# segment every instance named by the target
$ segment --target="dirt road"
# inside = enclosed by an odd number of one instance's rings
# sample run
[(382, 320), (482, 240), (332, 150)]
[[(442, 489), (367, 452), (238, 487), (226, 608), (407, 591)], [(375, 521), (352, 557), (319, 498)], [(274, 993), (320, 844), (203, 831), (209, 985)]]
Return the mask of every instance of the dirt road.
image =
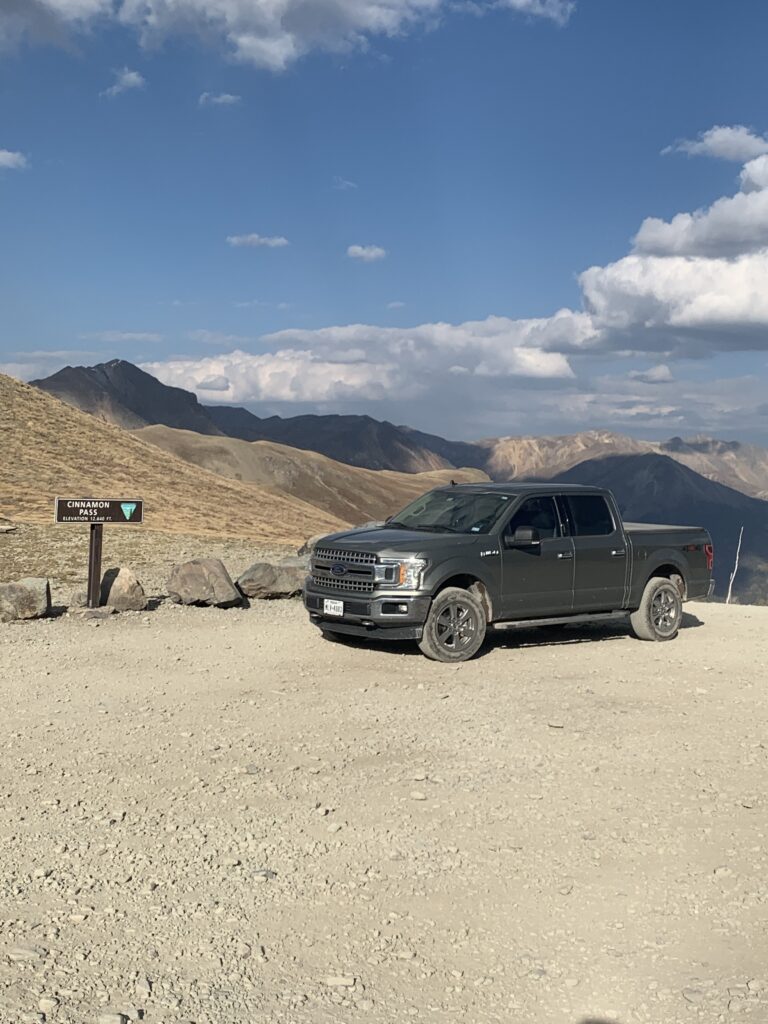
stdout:
[(478, 660), (453, 668), (431, 663), (407, 648), (349, 647), (322, 641), (294, 601), (224, 612), (166, 607), (97, 624), (68, 619), (0, 627), (0, 1022), (50, 1021), (77, 1024), (143, 1019), (150, 1024), (308, 1024), (417, 1021), (515, 1024), (758, 1021), (768, 1020), (767, 825), (768, 609), (688, 605), (688, 626), (674, 644), (641, 644), (615, 630), (532, 633), (495, 642)]

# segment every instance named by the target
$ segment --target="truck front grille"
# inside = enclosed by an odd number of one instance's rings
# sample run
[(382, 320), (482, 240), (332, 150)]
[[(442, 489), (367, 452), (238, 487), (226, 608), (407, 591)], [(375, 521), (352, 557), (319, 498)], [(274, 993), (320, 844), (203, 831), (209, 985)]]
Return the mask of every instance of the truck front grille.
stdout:
[(315, 584), (326, 589), (337, 591), (369, 593), (373, 591), (375, 584), (375, 576), (376, 554), (329, 548), (320, 548), (313, 552), (311, 565), (312, 579)]
[(320, 561), (347, 563), (357, 565), (374, 565), (378, 557), (372, 553), (319, 548), (314, 550), (313, 554), (313, 558)]
[(314, 584), (328, 590), (351, 592), (368, 593), (373, 591), (374, 585), (372, 580), (362, 580), (347, 578), (342, 578), (338, 579), (331, 576), (313, 574), (312, 579)]

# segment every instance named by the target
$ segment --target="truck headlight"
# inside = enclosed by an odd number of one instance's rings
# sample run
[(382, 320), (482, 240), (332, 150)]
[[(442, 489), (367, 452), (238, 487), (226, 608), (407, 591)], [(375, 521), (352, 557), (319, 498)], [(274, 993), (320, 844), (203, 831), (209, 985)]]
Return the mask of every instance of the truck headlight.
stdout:
[(423, 573), (428, 564), (426, 560), (415, 558), (406, 558), (402, 559), (383, 559), (375, 567), (375, 582), (408, 590), (418, 590), (421, 586)]

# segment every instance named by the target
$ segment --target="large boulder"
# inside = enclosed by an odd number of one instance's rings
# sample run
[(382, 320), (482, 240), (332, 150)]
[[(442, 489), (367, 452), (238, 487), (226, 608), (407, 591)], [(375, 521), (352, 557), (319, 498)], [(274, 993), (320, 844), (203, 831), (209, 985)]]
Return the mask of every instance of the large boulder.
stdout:
[(100, 605), (109, 607), (119, 611), (143, 611), (147, 606), (147, 597), (141, 584), (131, 569), (126, 567), (107, 569), (102, 579), (100, 594)]
[(297, 561), (292, 564), (274, 564), (263, 562), (255, 563), (238, 578), (237, 585), (241, 592), (250, 598), (263, 599), (271, 599), (290, 598), (302, 592), (306, 575), (306, 567)]
[(174, 565), (167, 585), (168, 593), (173, 602), (188, 605), (200, 605), (224, 608), (242, 604), (242, 596), (235, 586), (222, 562), (213, 558), (201, 558)]
[(26, 578), (17, 582), (4, 584), (0, 584), (0, 622), (7, 622), (22, 619), (33, 619), (45, 617), (50, 613), (51, 605), (50, 585), (47, 578)]

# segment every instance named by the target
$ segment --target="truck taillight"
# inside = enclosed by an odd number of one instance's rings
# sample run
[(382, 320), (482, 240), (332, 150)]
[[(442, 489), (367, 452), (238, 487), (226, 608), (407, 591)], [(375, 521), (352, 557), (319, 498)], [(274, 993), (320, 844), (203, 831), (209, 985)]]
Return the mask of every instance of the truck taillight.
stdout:
[(714, 550), (712, 544), (704, 544), (704, 550), (706, 558), (707, 570), (711, 572), (713, 568), (714, 560)]

